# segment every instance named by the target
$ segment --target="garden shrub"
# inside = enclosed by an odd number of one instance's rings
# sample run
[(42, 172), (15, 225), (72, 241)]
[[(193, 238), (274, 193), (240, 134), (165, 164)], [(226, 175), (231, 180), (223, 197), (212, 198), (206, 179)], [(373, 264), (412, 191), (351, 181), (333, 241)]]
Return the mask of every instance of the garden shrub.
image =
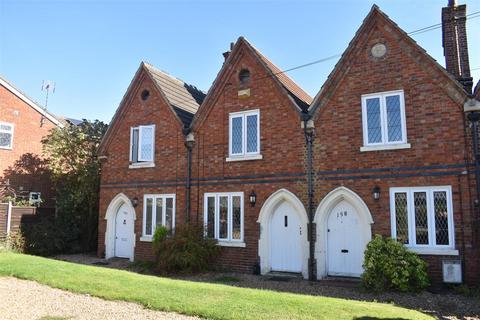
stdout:
[(21, 231), (13, 231), (7, 236), (6, 241), (6, 248), (9, 250), (20, 253), (24, 253), (26, 248), (26, 241)]
[(22, 226), (22, 232), (25, 238), (25, 252), (31, 254), (43, 256), (50, 256), (64, 251), (65, 247), (65, 243), (66, 233), (64, 229), (60, 227), (53, 217), (47, 217), (49, 218), (44, 218), (37, 223), (29, 225)]
[(209, 266), (219, 256), (220, 249), (217, 245), (217, 241), (212, 239), (208, 239), (204, 237), (204, 227), (195, 225), (183, 225), (176, 228), (172, 234), (164, 227), (160, 227), (156, 229), (153, 240), (153, 246), (156, 259), (156, 263), (157, 271), (164, 273), (190, 273), (208, 270)]
[(390, 290), (409, 291), (413, 292), (423, 290), (429, 285), (429, 281), (427, 273), (427, 263), (416, 254), (406, 249), (404, 245), (391, 238), (384, 238), (377, 234), (374, 239), (368, 244), (365, 253), (364, 268), (364, 272), (362, 276), (362, 281), (365, 287), (371, 290), (379, 292), (380, 291)]

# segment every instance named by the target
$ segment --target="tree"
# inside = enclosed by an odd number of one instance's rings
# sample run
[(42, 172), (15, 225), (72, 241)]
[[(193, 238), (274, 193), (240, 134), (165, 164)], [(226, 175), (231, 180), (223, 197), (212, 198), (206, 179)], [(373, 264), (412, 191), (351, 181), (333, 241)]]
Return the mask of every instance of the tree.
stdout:
[(97, 156), (97, 149), (107, 129), (107, 125), (100, 121), (96, 120), (92, 122), (84, 120), (80, 125), (54, 129), (51, 133), (42, 140), (44, 154), (48, 159), (56, 192), (57, 213), (55, 218), (57, 227), (61, 229), (65, 246), (64, 250), (70, 252), (86, 251), (95, 250), (97, 243), (98, 207), (99, 200), (100, 166)]

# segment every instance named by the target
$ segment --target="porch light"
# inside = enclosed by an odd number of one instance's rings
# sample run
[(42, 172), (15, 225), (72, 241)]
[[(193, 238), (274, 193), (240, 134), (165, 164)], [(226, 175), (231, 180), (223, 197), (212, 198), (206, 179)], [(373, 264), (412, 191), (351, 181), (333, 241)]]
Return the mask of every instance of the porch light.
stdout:
[(138, 199), (139, 198), (135, 197), (131, 199), (131, 203), (134, 208), (138, 206)]
[(253, 189), (249, 196), (249, 200), (251, 207), (254, 207), (256, 203), (256, 194)]
[(379, 200), (380, 196), (380, 192), (381, 190), (379, 186), (375, 186), (372, 191), (372, 193), (374, 200)]

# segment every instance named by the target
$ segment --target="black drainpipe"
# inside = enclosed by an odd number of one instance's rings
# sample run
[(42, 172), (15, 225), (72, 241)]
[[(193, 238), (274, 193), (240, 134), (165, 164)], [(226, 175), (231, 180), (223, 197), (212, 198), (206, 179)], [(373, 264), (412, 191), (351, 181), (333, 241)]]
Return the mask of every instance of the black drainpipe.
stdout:
[(474, 161), (475, 168), (476, 190), (476, 196), (475, 205), (478, 211), (480, 196), (480, 164), (479, 153), (478, 130), (478, 123), (480, 119), (480, 112), (471, 112), (466, 116), (471, 123), (471, 132), (472, 136)]
[(309, 251), (309, 258), (308, 262), (309, 272), (309, 280), (314, 281), (315, 279), (315, 248), (314, 229), (313, 220), (314, 216), (313, 201), (313, 138), (314, 140), (313, 128), (308, 128), (307, 126), (308, 122), (311, 118), (309, 114), (304, 113), (302, 118), (304, 126), (304, 133), (306, 142), (307, 150), (307, 194), (308, 198), (307, 203), (308, 216), (309, 222), (308, 229)]
[(193, 133), (191, 133), (189, 129), (184, 130), (185, 138), (185, 146), (187, 150), (187, 164), (186, 189), (186, 193), (185, 198), (186, 196), (185, 215), (185, 220), (187, 224), (190, 223), (191, 209), (191, 173), (192, 151), (194, 144)]

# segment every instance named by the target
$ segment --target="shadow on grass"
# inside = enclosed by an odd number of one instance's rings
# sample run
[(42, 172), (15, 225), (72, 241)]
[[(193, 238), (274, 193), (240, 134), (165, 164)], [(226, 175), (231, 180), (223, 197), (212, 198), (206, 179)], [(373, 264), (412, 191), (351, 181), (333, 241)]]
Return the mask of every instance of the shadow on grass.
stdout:
[(372, 317), (355, 317), (354, 320), (409, 320), (405, 318), (388, 318)]

